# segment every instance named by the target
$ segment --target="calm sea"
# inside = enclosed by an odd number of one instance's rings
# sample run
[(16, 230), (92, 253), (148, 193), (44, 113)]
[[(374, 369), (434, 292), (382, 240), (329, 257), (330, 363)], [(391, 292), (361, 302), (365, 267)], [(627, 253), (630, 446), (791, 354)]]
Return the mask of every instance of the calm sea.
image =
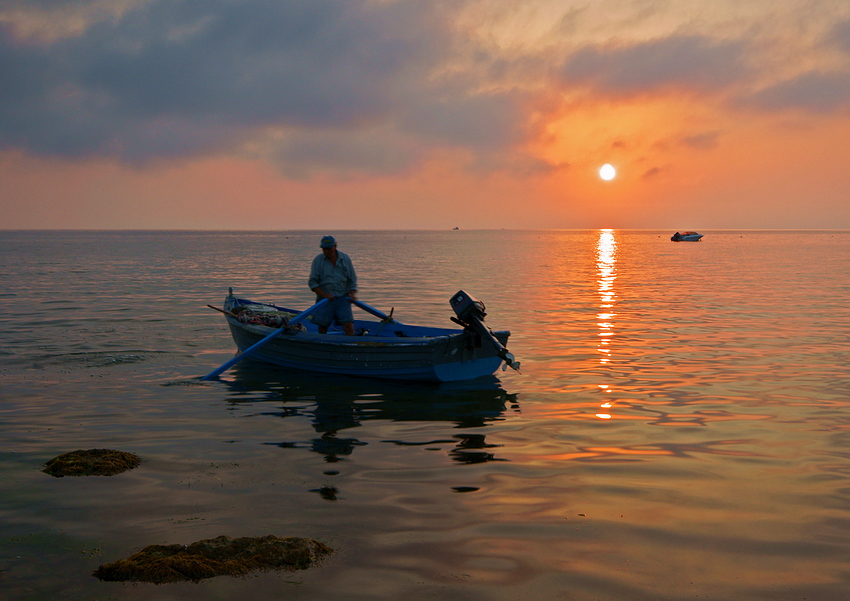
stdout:
[[(0, 232), (0, 598), (14, 600), (286, 599), (307, 600), (461, 599), (468, 600), (845, 600), (850, 590), (850, 231), (708, 231), (700, 243), (670, 243), (668, 231), (332, 231), (358, 267), (361, 299), (407, 323), (450, 326), (448, 298), (461, 288), (486, 303), (489, 326), (513, 331), (508, 345), (523, 368), (471, 386), (431, 386), (305, 375), (243, 362), (215, 383), (195, 380), (233, 356), (234, 348), (222, 316), (205, 305), (221, 305), (229, 287), (249, 298), (305, 308), (312, 302), (305, 280), (322, 232)], [(153, 544), (187, 543), (217, 536), (267, 535), (316, 537), (337, 550), (324, 564), (305, 571), (164, 585), (101, 583), (91, 570)], [(142, 467), (114, 477), (54, 478), (39, 471), (47, 460), (66, 451), (108, 447), (141, 455)]]

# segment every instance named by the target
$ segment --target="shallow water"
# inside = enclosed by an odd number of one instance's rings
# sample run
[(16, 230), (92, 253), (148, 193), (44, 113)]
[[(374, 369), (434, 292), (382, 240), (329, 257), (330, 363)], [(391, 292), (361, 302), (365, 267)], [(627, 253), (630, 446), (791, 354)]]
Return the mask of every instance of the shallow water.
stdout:
[[(222, 318), (205, 304), (220, 306), (229, 286), (246, 297), (302, 308), (312, 303), (305, 279), (322, 232), (0, 232), (0, 597), (12, 599), (489, 599), (845, 599), (850, 589), (850, 313), (850, 232), (708, 232), (700, 243), (670, 243), (668, 231), (580, 231), (334, 232), (358, 269), (362, 299), (408, 323), (448, 325), (450, 295), (463, 288), (486, 303), (490, 327), (513, 331), (508, 347), (522, 362), (522, 373), (505, 372), (473, 385), (430, 386), (305, 375), (243, 362), (216, 382), (196, 381), (235, 352)], [(90, 572), (149, 544), (187, 543), (219, 536), (302, 536), (320, 539), (337, 550), (328, 561), (307, 571), (164, 585), (101, 583)], [(102, 447), (138, 453), (143, 466), (112, 478), (53, 478), (39, 471), (47, 460), (65, 451)]]

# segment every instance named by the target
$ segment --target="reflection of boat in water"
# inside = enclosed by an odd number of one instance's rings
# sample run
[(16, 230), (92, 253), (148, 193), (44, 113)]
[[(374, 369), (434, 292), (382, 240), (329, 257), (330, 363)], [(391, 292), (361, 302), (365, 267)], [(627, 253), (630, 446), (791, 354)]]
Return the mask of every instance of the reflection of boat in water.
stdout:
[(382, 321), (354, 320), (355, 336), (345, 336), (339, 327), (331, 327), (326, 334), (319, 334), (317, 326), (307, 319), (296, 327), (288, 327), (289, 321), (298, 311), (234, 297), (232, 293), (225, 299), (224, 312), (233, 338), (239, 350), (264, 363), (315, 372), (400, 380), (449, 382), (474, 379), (492, 374), (501, 365), (519, 369), (519, 364), (505, 346), (510, 331), (493, 331), (484, 324), (484, 305), (463, 291), (456, 293), (449, 301), (457, 316), (451, 319), (463, 328), (443, 328), (405, 325), (359, 301), (351, 302), (380, 317)]
[(688, 231), (681, 233), (677, 232), (671, 237), (671, 241), (699, 241), (703, 236), (703, 235), (693, 231)]
[[(367, 380), (331, 375), (318, 379), (302, 372), (282, 369), (274, 372), (259, 364), (244, 362), (235, 367), (236, 380), (224, 383), (232, 391), (228, 402), (233, 406), (262, 403), (274, 404), (277, 408), (261, 411), (260, 415), (289, 419), (307, 419), (318, 436), (307, 440), (288, 440), (265, 443), (283, 448), (306, 449), (323, 455), (326, 462), (336, 462), (353, 453), (356, 448), (368, 444), (346, 432), (372, 420), (392, 422), (439, 422), (452, 424), (452, 429), (484, 427), (489, 423), (505, 419), (508, 412), (519, 412), (516, 394), (509, 394), (502, 388), (498, 379), (491, 376), (467, 382), (432, 384), (422, 384), (377, 380)], [(436, 439), (420, 440), (380, 440), (386, 444), (440, 448), (450, 445), (448, 453), (453, 460), (464, 463), (477, 463), (498, 460), (483, 434), (458, 433)]]

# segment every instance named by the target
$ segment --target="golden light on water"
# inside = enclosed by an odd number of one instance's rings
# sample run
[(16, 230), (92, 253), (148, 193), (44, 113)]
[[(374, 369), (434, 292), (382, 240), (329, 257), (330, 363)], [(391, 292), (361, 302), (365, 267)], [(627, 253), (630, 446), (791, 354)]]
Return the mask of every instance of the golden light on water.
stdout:
[(613, 334), (613, 319), (617, 314), (607, 309), (613, 308), (616, 297), (614, 286), (616, 279), (616, 262), (617, 246), (614, 231), (609, 229), (601, 230), (596, 248), (597, 262), (597, 289), (600, 299), (599, 308), (607, 311), (601, 311), (597, 314), (598, 324), (600, 329), (599, 336), (607, 338)]
[[(615, 324), (614, 319), (617, 314), (611, 310), (617, 298), (614, 287), (616, 277), (617, 245), (614, 230), (610, 229), (604, 229), (600, 231), (596, 247), (597, 281), (597, 289), (599, 296), (599, 311), (597, 315), (597, 322), (598, 332), (597, 351), (602, 354), (600, 364), (604, 366), (610, 364), (612, 354), (611, 343), (613, 339)], [(596, 413), (597, 418), (607, 420), (612, 418), (611, 412)], [(606, 393), (611, 393), (611, 387), (606, 384), (599, 384), (600, 390)], [(605, 402), (600, 407), (604, 409), (610, 409), (613, 405), (609, 402)]]

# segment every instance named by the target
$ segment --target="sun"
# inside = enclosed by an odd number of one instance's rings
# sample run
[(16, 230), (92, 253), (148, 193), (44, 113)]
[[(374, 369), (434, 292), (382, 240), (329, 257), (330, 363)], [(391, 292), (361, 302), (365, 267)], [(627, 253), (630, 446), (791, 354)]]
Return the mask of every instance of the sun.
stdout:
[(599, 172), (600, 178), (606, 181), (609, 181), (614, 179), (616, 175), (616, 170), (611, 164), (607, 163), (600, 167)]

